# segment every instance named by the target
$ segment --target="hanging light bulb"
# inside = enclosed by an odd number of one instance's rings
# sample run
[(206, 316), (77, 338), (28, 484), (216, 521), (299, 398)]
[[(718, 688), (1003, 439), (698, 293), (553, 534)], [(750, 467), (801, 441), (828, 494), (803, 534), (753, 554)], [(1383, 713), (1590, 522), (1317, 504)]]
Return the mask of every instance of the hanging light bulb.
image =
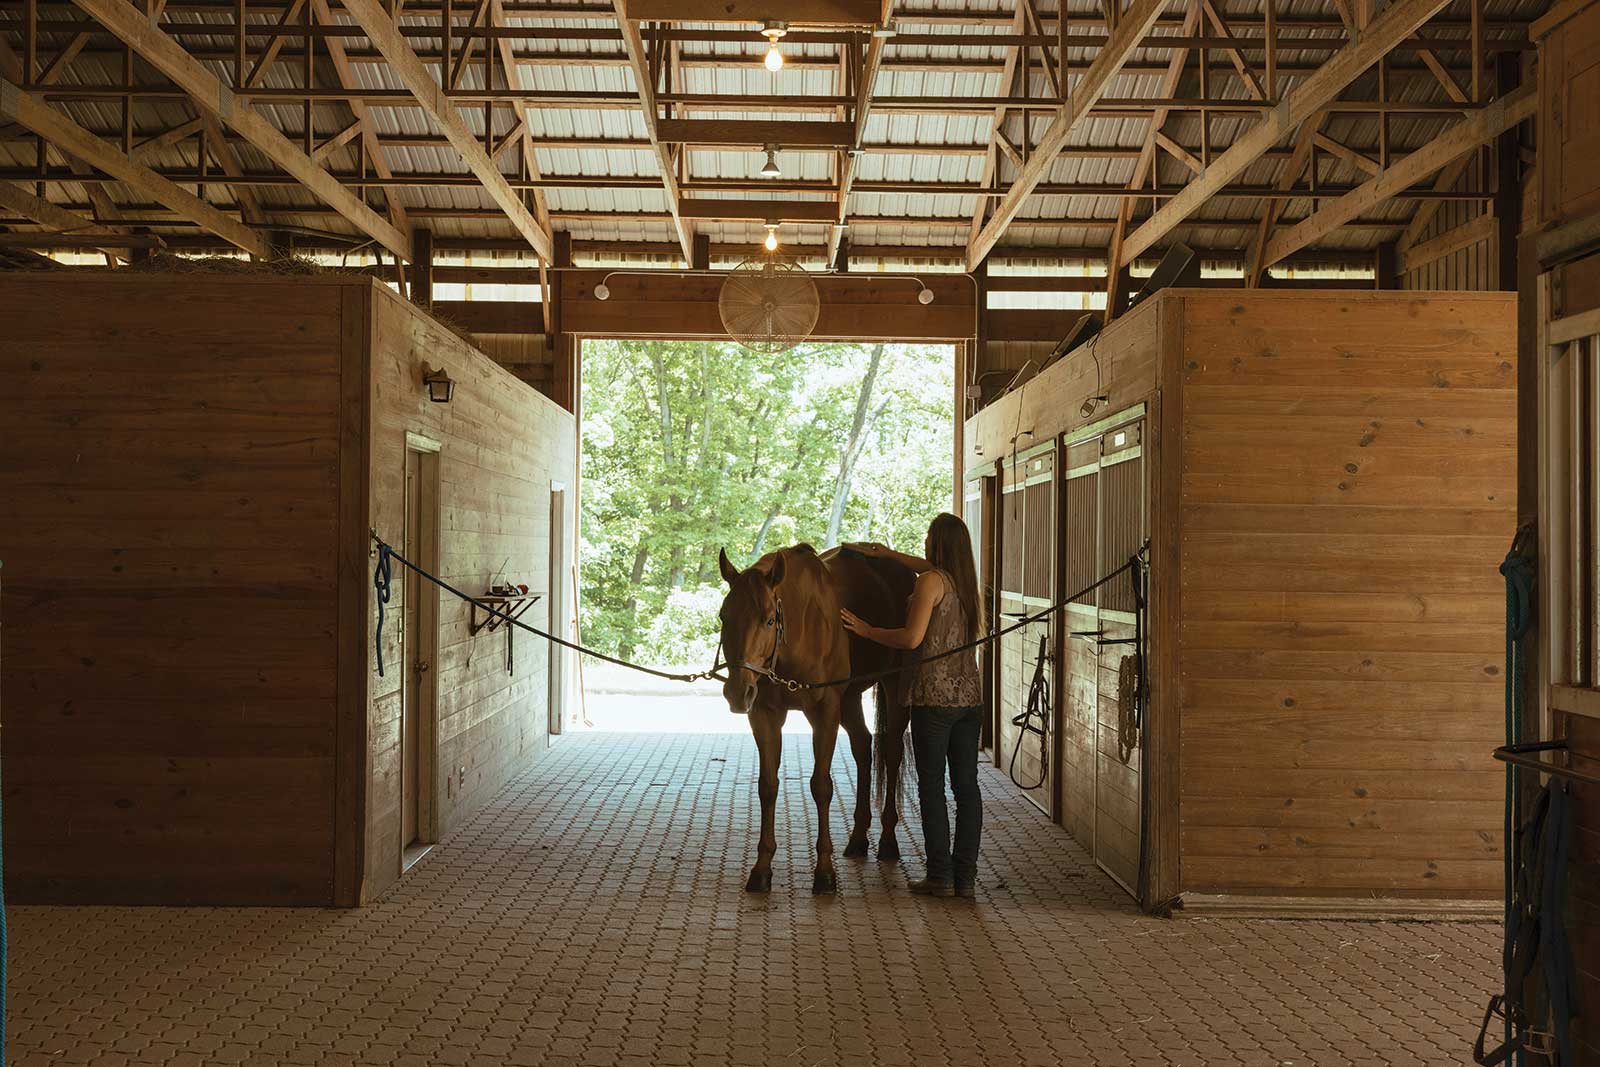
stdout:
[(773, 178), (780, 176), (780, 169), (775, 158), (777, 145), (767, 145), (765, 149), (766, 155), (766, 161), (759, 172), (762, 177)]
[(776, 234), (777, 224), (766, 224), (767, 235), (764, 241), (764, 247), (769, 252), (776, 252), (779, 246), (778, 240)]
[(764, 65), (771, 72), (775, 73), (782, 68), (784, 61), (782, 53), (778, 50), (778, 40), (786, 34), (787, 30), (786, 24), (780, 21), (769, 21), (765, 23), (761, 33), (769, 39), (769, 49), (764, 59)]

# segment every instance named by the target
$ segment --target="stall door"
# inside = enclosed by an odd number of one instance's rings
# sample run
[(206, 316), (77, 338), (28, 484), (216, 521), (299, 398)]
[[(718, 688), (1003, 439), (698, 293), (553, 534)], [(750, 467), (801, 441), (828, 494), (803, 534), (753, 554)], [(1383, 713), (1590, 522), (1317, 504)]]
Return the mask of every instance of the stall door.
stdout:
[[(997, 693), (1000, 764), (1031, 801), (1054, 818), (1055, 814), (1058, 717), (1055, 710), (1056, 674), (1054, 667), (1055, 628), (1053, 616), (1008, 633), (999, 643)], [(1054, 442), (1023, 453), (1006, 464), (1002, 483), (999, 592), (1000, 624), (1006, 627), (1053, 604), (1056, 514)], [(1032, 731), (1021, 725), (1036, 678), (1040, 681)]]
[[(986, 526), (992, 519), (995, 505), (990, 499), (994, 492), (995, 479), (991, 474), (968, 478), (964, 486), (962, 514), (972, 540), (980, 608), (984, 613), (986, 626), (993, 628), (995, 578), (992, 571), (994, 539)], [(996, 658), (989, 644), (980, 647), (978, 655), (985, 713), (982, 725), (980, 741), (983, 748), (992, 752), (994, 748), (993, 675)]]
[[(1123, 699), (1123, 680), (1131, 674), (1135, 616), (1131, 581), (1123, 577), (1072, 600), (1064, 613), (1061, 800), (1063, 825), (1094, 855), (1098, 864), (1137, 897), (1141, 825), (1140, 737), (1132, 703)], [(1065, 443), (1062, 478), (1063, 598), (1093, 584), (1138, 551), (1146, 538), (1147, 520), (1142, 418), (1136, 410), (1070, 436)]]

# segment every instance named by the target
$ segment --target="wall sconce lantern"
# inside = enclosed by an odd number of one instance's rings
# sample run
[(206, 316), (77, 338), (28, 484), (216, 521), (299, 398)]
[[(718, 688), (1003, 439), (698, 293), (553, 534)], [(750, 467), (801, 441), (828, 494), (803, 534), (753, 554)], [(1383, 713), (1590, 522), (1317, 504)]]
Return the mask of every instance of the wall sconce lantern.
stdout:
[(432, 368), (424, 362), (421, 369), (423, 383), (427, 388), (430, 401), (443, 404), (451, 402), (453, 396), (454, 382), (443, 369)]

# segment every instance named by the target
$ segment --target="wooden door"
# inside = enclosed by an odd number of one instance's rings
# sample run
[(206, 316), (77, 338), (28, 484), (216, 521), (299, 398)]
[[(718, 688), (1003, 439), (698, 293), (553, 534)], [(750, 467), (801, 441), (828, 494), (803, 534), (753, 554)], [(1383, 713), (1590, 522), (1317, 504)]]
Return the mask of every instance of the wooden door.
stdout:
[[(1097, 704), (1098, 700), (1099, 602), (1098, 590), (1074, 597), (1062, 613), (1063, 640), (1061, 772), (1062, 824), (1088, 850), (1094, 847)], [(1095, 437), (1065, 445), (1062, 528), (1064, 542), (1062, 599), (1094, 584), (1100, 574), (1097, 548), (1099, 492), (1099, 439)]]
[[(1138, 897), (1142, 815), (1141, 740), (1132, 684), (1134, 666), (1135, 600), (1131, 577), (1122, 577), (1101, 588), (1098, 612), (1100, 636), (1096, 694), (1095, 811), (1094, 849), (1097, 862), (1129, 891)], [(1115, 570), (1141, 549), (1147, 534), (1147, 509), (1142, 420), (1107, 431), (1099, 440), (1098, 570), (1102, 575)]]
[[(1000, 624), (1005, 627), (1052, 604), (1055, 587), (1055, 450), (1052, 442), (1026, 452), (1006, 464), (1002, 481), (999, 596)], [(1044, 736), (1024, 730), (1015, 721), (1025, 711), (1036, 675), (1042, 673), (1045, 693), (1056, 694), (1054, 616), (1015, 630), (1000, 640), (997, 697), (1001, 763), (1028, 799), (1053, 817), (1057, 816), (1055, 743), (1059, 724), (1053, 698), (1045, 702), (1042, 717), (1035, 720), (1045, 731)]]
[[(419, 846), (436, 840), (434, 809), (434, 728), (438, 626), (438, 589), (407, 568), (404, 572), (402, 654), (406, 681), (401, 703), (400, 744), (400, 840), (403, 863), (419, 854)], [(410, 434), (405, 455), (405, 555), (428, 573), (439, 573), (438, 445)]]
[[(550, 543), (548, 591), (548, 633), (570, 640), (567, 573), (568, 565), (566, 535), (566, 495), (564, 487), (552, 487), (549, 520)], [(548, 658), (547, 718), (549, 735), (554, 738), (563, 732), (563, 718), (567, 697), (567, 666), (570, 656), (569, 650), (547, 641)]]

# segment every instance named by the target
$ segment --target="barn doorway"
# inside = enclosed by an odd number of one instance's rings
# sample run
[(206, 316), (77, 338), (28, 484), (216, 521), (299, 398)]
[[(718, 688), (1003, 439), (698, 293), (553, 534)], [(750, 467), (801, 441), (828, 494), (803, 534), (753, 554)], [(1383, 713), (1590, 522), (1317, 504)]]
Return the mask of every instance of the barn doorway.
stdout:
[[(871, 540), (918, 552), (929, 520), (954, 502), (955, 354), (952, 345), (811, 343), (778, 356), (757, 355), (725, 339), (685, 341), (585, 339), (583, 349), (579, 605), (584, 643), (629, 660), (688, 672), (709, 667), (717, 647), (717, 611), (725, 591), (716, 562), (721, 547), (740, 568), (776, 548), (807, 541), (820, 549), (846, 541)], [(600, 731), (743, 732), (746, 724), (729, 713), (717, 683), (668, 683), (592, 660), (583, 663), (583, 710), (591, 727)], [(808, 731), (803, 715), (790, 715), (786, 732)]]

